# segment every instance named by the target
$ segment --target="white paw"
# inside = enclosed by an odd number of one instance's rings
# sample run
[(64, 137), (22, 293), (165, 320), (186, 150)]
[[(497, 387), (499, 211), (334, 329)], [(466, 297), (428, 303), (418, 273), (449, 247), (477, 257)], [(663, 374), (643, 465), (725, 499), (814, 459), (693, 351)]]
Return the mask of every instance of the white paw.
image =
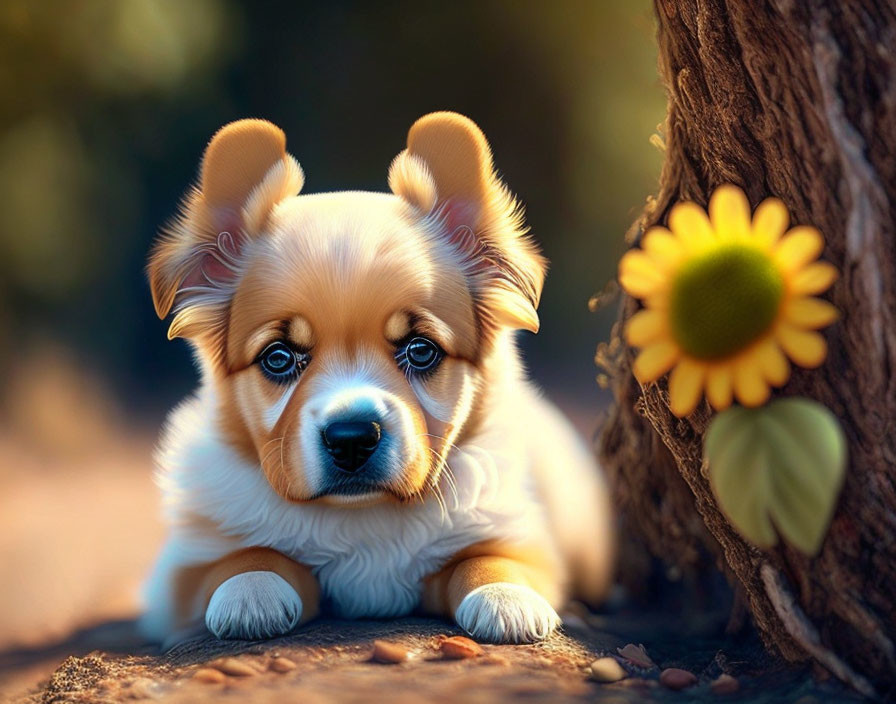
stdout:
[(205, 623), (210, 632), (221, 639), (255, 640), (269, 638), (287, 633), (299, 623), (303, 608), (301, 599), (291, 585), (273, 571), (253, 571), (236, 575), (223, 582), (214, 592), (206, 610)]
[(502, 582), (480, 586), (467, 594), (455, 612), (455, 621), (475, 639), (500, 643), (526, 643), (546, 639), (560, 623), (560, 618), (548, 602), (530, 587)]

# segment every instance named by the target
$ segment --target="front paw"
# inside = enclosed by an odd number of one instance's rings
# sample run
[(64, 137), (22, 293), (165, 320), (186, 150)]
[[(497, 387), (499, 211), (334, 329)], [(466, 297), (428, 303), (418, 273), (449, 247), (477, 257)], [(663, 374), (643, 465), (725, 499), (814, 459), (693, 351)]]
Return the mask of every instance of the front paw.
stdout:
[(208, 630), (220, 639), (258, 640), (277, 636), (290, 632), (299, 622), (303, 609), (302, 601), (292, 586), (276, 573), (268, 571), (254, 571), (235, 575), (222, 583), (213, 594), (206, 610), (205, 621)]
[(530, 643), (547, 638), (560, 623), (558, 615), (543, 597), (529, 587), (505, 582), (482, 585), (468, 593), (461, 602), (455, 613), (455, 619), (459, 626), (476, 639), (495, 643)]

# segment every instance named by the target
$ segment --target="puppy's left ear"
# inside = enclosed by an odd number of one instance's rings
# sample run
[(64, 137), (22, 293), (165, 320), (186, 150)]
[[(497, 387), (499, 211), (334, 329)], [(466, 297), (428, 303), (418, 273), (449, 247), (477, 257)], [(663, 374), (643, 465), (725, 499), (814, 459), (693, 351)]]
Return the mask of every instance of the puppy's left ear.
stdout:
[(521, 206), (496, 174), (488, 141), (476, 124), (464, 116), (450, 112), (436, 112), (420, 118), (410, 129), (406, 149), (394, 160), (389, 173), (390, 189), (421, 211), (439, 221), (443, 239), (462, 257), (474, 297), (484, 322), (537, 332), (539, 325), (537, 309), (546, 270), (546, 261), (526, 233)]
[(282, 130), (265, 120), (247, 119), (227, 124), (213, 136), (202, 158), (199, 183), (187, 196), (181, 213), (156, 244), (150, 257), (148, 272), (156, 312), (162, 319), (174, 309), (175, 315), (169, 330), (169, 338), (184, 336), (202, 346), (215, 358), (223, 355), (222, 337), (226, 313), (240, 274), (244, 256), (252, 240), (261, 234), (274, 206), (282, 200), (299, 192), (305, 179), (298, 163), (285, 151), (286, 139)]

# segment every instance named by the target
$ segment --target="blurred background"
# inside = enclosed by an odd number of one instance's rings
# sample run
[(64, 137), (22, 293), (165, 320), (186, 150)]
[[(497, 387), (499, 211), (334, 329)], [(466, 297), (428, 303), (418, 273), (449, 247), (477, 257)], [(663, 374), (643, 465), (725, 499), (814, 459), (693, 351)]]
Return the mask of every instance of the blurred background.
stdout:
[(45, 642), (89, 621), (134, 610), (134, 591), (161, 535), (151, 474), (151, 444), (167, 409), (191, 391), (196, 378), (187, 344), (166, 341), (167, 323), (156, 320), (144, 274), (145, 257), (157, 230), (174, 212), (210, 136), (227, 121), (248, 116), (269, 118), (287, 131), (288, 147), (306, 170), (305, 193), (347, 189), (385, 190), (387, 166), (404, 145), (408, 127), (423, 113), (445, 108), (468, 114), (482, 127), (492, 144), (498, 169), (527, 206), (529, 223), (552, 263), (541, 308), (542, 331), (523, 340), (532, 374), (587, 432), (608, 398), (595, 382), (594, 345), (608, 336), (615, 310), (589, 312), (588, 300), (612, 280), (626, 230), (656, 187), (662, 155), (649, 141), (664, 116), (664, 96), (657, 75), (650, 0), (472, 0), (400, 2), (238, 2), (230, 0), (2, 0), (0, 9), (0, 430), (0, 647)]

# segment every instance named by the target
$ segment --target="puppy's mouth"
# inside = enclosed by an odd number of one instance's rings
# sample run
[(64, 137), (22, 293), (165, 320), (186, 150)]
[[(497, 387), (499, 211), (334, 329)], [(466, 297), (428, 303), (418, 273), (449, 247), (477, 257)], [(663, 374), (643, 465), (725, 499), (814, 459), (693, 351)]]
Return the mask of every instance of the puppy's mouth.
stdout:
[(318, 496), (334, 496), (355, 497), (373, 494), (393, 493), (390, 487), (381, 482), (368, 480), (361, 477), (346, 477), (334, 480), (332, 479), (328, 481), (328, 485), (323, 488)]
[(378, 480), (372, 477), (347, 475), (343, 477), (330, 477), (325, 484), (309, 501), (319, 500), (324, 502), (342, 505), (362, 505), (387, 500), (403, 504), (422, 499), (429, 489), (428, 484), (418, 488), (403, 485), (394, 481)]

